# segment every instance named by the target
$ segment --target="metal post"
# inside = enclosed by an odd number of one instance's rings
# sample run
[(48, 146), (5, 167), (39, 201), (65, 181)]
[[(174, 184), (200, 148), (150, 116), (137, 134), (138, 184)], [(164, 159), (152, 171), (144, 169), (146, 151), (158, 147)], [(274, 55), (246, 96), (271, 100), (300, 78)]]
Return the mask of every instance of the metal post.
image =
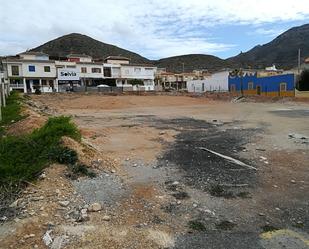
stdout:
[(298, 74), (300, 74), (300, 69), (301, 61), (300, 56), (301, 58), (301, 51), (302, 50), (298, 49)]
[(6, 99), (5, 92), (4, 83), (1, 83), (1, 88), (2, 102), (3, 107), (7, 106), (6, 105)]

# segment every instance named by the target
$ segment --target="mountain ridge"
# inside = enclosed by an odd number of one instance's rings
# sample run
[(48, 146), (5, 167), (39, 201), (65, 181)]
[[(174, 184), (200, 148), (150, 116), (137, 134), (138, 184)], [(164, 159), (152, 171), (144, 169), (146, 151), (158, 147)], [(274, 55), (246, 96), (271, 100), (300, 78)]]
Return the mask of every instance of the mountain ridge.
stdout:
[(248, 51), (226, 59), (222, 59), (213, 55), (201, 54), (190, 54), (173, 56), (156, 60), (150, 60), (134, 52), (106, 43), (96, 40), (86, 35), (75, 33), (68, 34), (49, 41), (29, 51), (41, 51), (55, 57), (63, 57), (71, 53), (87, 54), (93, 57), (102, 59), (111, 55), (119, 55), (129, 57), (132, 63), (150, 63), (159, 67), (163, 67), (170, 71), (174, 72), (191, 71), (195, 69), (207, 69), (210, 71), (216, 71), (225, 68), (234, 68), (238, 67), (249, 68), (263, 68), (275, 64), (278, 68), (289, 69), (297, 66), (297, 58), (298, 48), (302, 48), (302, 60), (309, 56), (309, 28), (309, 24), (305, 24), (300, 26), (292, 28), (284, 32), (271, 41), (262, 45), (257, 45)]

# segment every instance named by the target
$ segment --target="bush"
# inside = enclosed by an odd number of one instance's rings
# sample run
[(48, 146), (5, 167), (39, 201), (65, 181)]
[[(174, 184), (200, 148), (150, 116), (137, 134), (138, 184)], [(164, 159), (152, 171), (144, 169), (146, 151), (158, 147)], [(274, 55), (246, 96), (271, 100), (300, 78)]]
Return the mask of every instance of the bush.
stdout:
[[(18, 183), (22, 181), (32, 181), (51, 161), (64, 160), (69, 160), (68, 157), (72, 157), (73, 153), (60, 148), (60, 140), (62, 136), (67, 136), (80, 141), (80, 134), (75, 125), (71, 121), (69, 117), (60, 116), (60, 117), (49, 118), (46, 124), (41, 128), (34, 131), (30, 134), (16, 137), (12, 136), (0, 139), (0, 185), (12, 184), (13, 183)], [(57, 150), (62, 152), (61, 156), (51, 158), (51, 154)], [(67, 154), (64, 153), (65, 150)]]
[(303, 70), (301, 74), (297, 83), (297, 90), (302, 91), (309, 91), (309, 69), (305, 69), (307, 70)]
[(15, 122), (20, 120), (24, 117), (20, 114), (21, 110), (21, 103), (20, 103), (22, 99), (20, 96), (21, 95), (17, 92), (13, 91), (9, 96), (6, 101), (6, 107), (2, 107), (2, 120), (0, 123), (1, 126), (11, 124), (13, 120), (13, 122)]
[(77, 155), (76, 151), (73, 150), (67, 147), (60, 146), (56, 146), (52, 148), (51, 149), (49, 153), (49, 159), (53, 161), (55, 161), (61, 164), (69, 164), (69, 165), (77, 163), (78, 159), (78, 155)]

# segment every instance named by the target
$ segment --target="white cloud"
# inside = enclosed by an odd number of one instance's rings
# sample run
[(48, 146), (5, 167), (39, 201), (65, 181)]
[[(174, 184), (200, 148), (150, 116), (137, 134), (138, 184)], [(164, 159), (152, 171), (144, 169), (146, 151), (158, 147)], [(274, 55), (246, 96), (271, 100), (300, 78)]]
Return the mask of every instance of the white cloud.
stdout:
[[(53, 38), (67, 33), (76, 32), (87, 34), (99, 40), (132, 50), (146, 56), (155, 58), (187, 53), (211, 53), (225, 51), (233, 47), (229, 42), (223, 43), (214, 42), (206, 32), (207, 28), (219, 25), (252, 24), (259, 25), (285, 21), (307, 20), (309, 16), (309, 7), (308, 0), (296, 0), (287, 3), (280, 0), (261, 0), (257, 1), (229, 0), (156, 0), (143, 1), (133, 0), (74, 0), (60, 0), (56, 1), (40, 0), (24, 0), (14, 1), (0, 0), (0, 54), (16, 53), (31, 47), (37, 46)], [(260, 27), (257, 32), (266, 35), (271, 35), (272, 31)]]

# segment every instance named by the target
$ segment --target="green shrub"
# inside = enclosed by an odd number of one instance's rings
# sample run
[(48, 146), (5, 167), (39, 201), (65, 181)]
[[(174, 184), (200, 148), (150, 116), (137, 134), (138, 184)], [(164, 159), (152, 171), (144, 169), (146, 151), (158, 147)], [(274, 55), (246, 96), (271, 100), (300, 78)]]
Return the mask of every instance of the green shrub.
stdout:
[(78, 159), (78, 155), (77, 155), (76, 151), (73, 150), (67, 147), (65, 147), (57, 145), (57, 146), (51, 148), (50, 152), (49, 153), (49, 159), (53, 161), (55, 161), (61, 164), (73, 164), (77, 163)]
[(2, 121), (0, 121), (0, 126), (4, 126), (20, 120), (24, 117), (20, 114), (21, 112), (21, 101), (22, 99), (19, 93), (14, 91), (13, 91), (6, 100), (6, 105), (5, 107), (1, 107), (2, 109)]
[[(80, 141), (81, 136), (75, 125), (71, 121), (69, 117), (60, 116), (60, 117), (49, 118), (49, 119), (43, 127), (34, 131), (30, 134), (16, 137), (12, 136), (0, 139), (0, 185), (11, 184), (15, 182), (17, 183), (21, 181), (31, 181), (52, 161), (58, 161), (50, 157), (51, 153), (61, 146), (60, 143), (61, 136), (67, 136)], [(60, 160), (67, 160), (67, 156), (62, 155)], [(70, 152), (71, 157), (73, 153)]]

